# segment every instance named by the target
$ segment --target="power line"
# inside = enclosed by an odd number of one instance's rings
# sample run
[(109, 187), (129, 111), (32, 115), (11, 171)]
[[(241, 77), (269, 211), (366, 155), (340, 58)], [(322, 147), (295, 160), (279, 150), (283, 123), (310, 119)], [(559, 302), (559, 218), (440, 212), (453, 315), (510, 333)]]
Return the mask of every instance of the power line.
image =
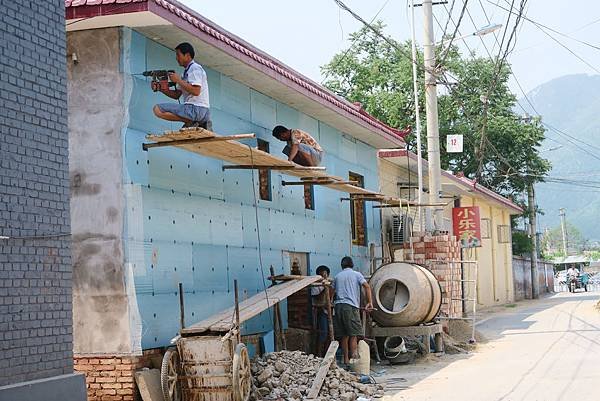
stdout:
[(449, 12), (447, 7), (444, 3), (444, 8), (445, 8), (449, 16), (449, 17), (446, 21), (446, 23), (443, 29), (442, 36), (441, 35), (442, 39), (446, 34), (449, 23), (451, 20), (452, 13), (456, 2), (456, 0), (453, 0)]
[[(571, 135), (547, 123), (546, 124), (542, 119), (541, 124), (545, 126), (563, 137), (576, 148), (593, 157), (600, 160), (600, 157), (586, 148), (579, 145), (575, 141), (579, 142), (586, 146), (594, 148), (600, 150), (600, 147), (590, 144)], [(513, 77), (525, 99), (532, 109), (535, 114), (541, 115), (537, 110), (533, 103), (525, 92), (520, 82), (511, 67), (511, 73)], [(519, 104), (520, 107), (526, 112), (525, 108)], [(555, 142), (561, 143), (559, 142), (555, 140)]]
[[(350, 44), (350, 46), (346, 49), (342, 55), (338, 60), (335, 65), (330, 68), (329, 69), (326, 73), (326, 74), (321, 81), (322, 84), (329, 76), (332, 70), (336, 67), (345, 59), (348, 54), (352, 49), (356, 40), (359, 38), (357, 36)], [(390, 0), (386, 0), (383, 4), (379, 10), (371, 20), (369, 24), (373, 24), (375, 20), (387, 5), (388, 4)], [(341, 20), (340, 22), (340, 27), (341, 25)]]
[[(510, 34), (506, 43), (506, 47), (500, 59), (500, 56), (510, 21), (511, 17), (511, 14), (508, 15), (505, 28), (499, 50), (498, 57), (496, 61), (495, 71), (493, 79), (487, 93), (488, 99), (490, 94), (495, 88), (504, 63), (509, 55), (511, 42), (515, 37), (515, 44), (516, 42), (516, 31), (519, 25), (527, 0), (521, 0), (519, 11), (520, 11), (515, 20), (514, 27)], [(487, 120), (489, 104), (486, 98), (483, 109), (483, 121), (481, 131), (481, 139), (478, 152), (479, 166), (475, 177), (479, 177), (483, 166), (483, 158), (485, 149)], [(511, 9), (514, 4), (515, 0), (512, 0)]]
[(461, 23), (465, 13), (466, 7), (467, 9), (468, 0), (464, 0), (463, 6), (457, 23), (453, 21), (451, 12), (449, 12), (449, 18), (455, 26), (455, 28), (450, 39), (445, 53), (441, 58), (438, 64), (440, 66), (444, 65), (445, 61), (448, 56), (451, 49), (452, 44), (458, 32)]
[[(543, 33), (555, 42), (566, 50), (575, 57), (585, 64), (590, 68), (596, 72), (600, 74), (600, 70), (598, 69), (580, 56), (545, 30), (544, 28), (551, 30), (551, 28), (548, 28), (531, 20), (527, 20), (532, 23)], [(490, 0), (486, 0), (493, 4), (497, 7), (506, 11), (510, 14), (514, 14), (512, 5), (509, 10), (500, 5), (492, 3)]]
[[(333, 0), (339, 7), (346, 11), (354, 18), (360, 22), (377, 36), (384, 40), (387, 44), (398, 51), (400, 55), (404, 56), (406, 58), (416, 65), (418, 69), (424, 70), (425, 68), (419, 64), (417, 60), (413, 60), (411, 54), (401, 47), (393, 40), (383, 34), (376, 28), (371, 24), (367, 22), (359, 15), (347, 6), (343, 1), (339, 0)], [(433, 70), (432, 73), (436, 73)]]
[[(592, 48), (596, 50), (600, 50), (600, 46), (596, 45), (590, 43), (568, 35), (546, 25), (533, 20), (531, 18), (524, 16), (523, 19), (539, 27), (544, 28), (550, 31), (567, 38), (584, 45)], [(496, 7), (503, 9), (508, 12), (513, 12), (512, 10), (508, 10), (504, 8), (498, 4), (495, 4)], [(598, 19), (596, 22), (600, 21)]]
[[(464, 37), (461, 40), (471, 55), (473, 52), (468, 45)], [(442, 26), (437, 17), (433, 14), (434, 19), (436, 22), (439, 28), (442, 29)], [(456, 25), (453, 20), (451, 15), (449, 13), (448, 21), (452, 20), (453, 23), (456, 27)], [(440, 68), (443, 64), (443, 62), (438, 63), (438, 65)], [(443, 36), (442, 34), (442, 38), (443, 38), (445, 34), (445, 32)]]

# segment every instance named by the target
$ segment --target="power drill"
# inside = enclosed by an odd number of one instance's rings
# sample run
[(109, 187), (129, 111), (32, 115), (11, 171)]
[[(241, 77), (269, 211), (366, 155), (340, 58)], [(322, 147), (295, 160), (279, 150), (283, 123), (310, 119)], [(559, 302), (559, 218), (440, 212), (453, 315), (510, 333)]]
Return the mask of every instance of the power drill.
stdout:
[[(169, 81), (169, 73), (174, 73), (174, 70), (148, 70), (150, 71), (145, 71), (141, 74), (146, 77), (152, 77), (152, 82), (158, 82), (160, 90), (165, 91), (172, 87), (176, 87), (175, 83)], [(159, 90), (153, 86), (153, 91), (155, 92)]]

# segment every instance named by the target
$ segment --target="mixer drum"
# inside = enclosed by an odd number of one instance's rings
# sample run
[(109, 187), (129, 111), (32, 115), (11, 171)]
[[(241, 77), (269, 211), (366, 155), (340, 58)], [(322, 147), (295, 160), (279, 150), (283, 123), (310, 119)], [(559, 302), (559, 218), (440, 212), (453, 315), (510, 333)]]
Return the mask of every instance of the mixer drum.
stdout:
[(414, 264), (402, 262), (394, 262), (382, 266), (371, 276), (369, 283), (373, 292), (373, 299), (376, 310), (372, 312), (372, 317), (380, 326), (391, 327), (412, 326), (429, 322), (435, 318), (440, 310), (442, 299), (441, 287), (433, 274), (424, 267)]

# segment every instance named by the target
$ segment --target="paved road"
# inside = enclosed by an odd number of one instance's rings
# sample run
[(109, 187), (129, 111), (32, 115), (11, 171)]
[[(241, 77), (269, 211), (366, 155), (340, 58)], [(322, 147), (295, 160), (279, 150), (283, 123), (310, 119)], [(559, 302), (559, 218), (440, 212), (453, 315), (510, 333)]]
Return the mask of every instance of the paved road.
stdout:
[(545, 299), (526, 302), (516, 308), (503, 311), (486, 318), (477, 327), (490, 341), (480, 346), (477, 352), (468, 355), (446, 356), (439, 358), (431, 356), (429, 361), (410, 366), (388, 369), (387, 376), (391, 395), (384, 397), (386, 401), (408, 400), (413, 401), (437, 400), (452, 401), (553, 401), (557, 400), (594, 401), (600, 400), (600, 311), (594, 308), (600, 293), (561, 293)]

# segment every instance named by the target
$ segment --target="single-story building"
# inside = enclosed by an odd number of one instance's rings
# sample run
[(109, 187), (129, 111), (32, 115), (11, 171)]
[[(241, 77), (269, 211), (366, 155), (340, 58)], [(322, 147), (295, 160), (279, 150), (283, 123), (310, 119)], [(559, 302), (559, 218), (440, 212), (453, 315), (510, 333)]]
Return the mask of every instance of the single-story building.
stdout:
[[(514, 302), (511, 232), (511, 216), (520, 214), (524, 211), (513, 202), (463, 176), (457, 176), (442, 170), (442, 202), (445, 206), (428, 206), (420, 208), (428, 214), (436, 207), (443, 209), (443, 221), (442, 230), (453, 235), (452, 212), (453, 207), (479, 206), (481, 222), (481, 247), (459, 250), (457, 254), (449, 255), (454, 260), (470, 260), (478, 262), (477, 299), (478, 308)], [(403, 150), (381, 150), (379, 154), (380, 184), (383, 194), (417, 201), (417, 169), (419, 161), (416, 154)], [(423, 223), (426, 217), (419, 220), (418, 208), (414, 206), (409, 208), (382, 208), (382, 221), (384, 233), (392, 233), (394, 222), (400, 220), (400, 224), (409, 219), (414, 231), (419, 232), (424, 231)], [(474, 279), (474, 265), (464, 264), (464, 280)], [(427, 161), (421, 159), (425, 189), (427, 189), (428, 173)], [(399, 243), (408, 242), (409, 238), (396, 235), (389, 237), (389, 241)], [(400, 246), (398, 257), (407, 259), (409, 251)], [(472, 286), (465, 284), (465, 298), (473, 298), (471, 291)], [(428, 193), (423, 193), (423, 203), (428, 204)], [(459, 269), (455, 273), (455, 280), (460, 280)], [(439, 252), (435, 252), (435, 258), (443, 257)], [(421, 241), (417, 237), (413, 241)], [(445, 244), (443, 250), (449, 247)], [(469, 304), (464, 305), (469, 308)]]
[[(304, 274), (314, 274), (317, 265), (326, 264), (335, 273), (343, 256), (351, 254), (359, 271), (368, 271), (374, 257), (368, 248), (381, 246), (379, 214), (369, 202), (348, 202), (348, 195), (322, 186), (283, 186), (284, 174), (273, 171), (265, 174), (250, 170), (223, 170), (223, 161), (201, 156), (175, 147), (141, 150), (146, 134), (181, 128), (153, 116), (152, 105), (169, 99), (151, 91), (149, 80), (140, 74), (145, 70), (165, 69), (182, 70), (175, 62), (174, 46), (185, 41), (195, 46), (197, 60), (207, 71), (214, 132), (221, 134), (255, 133), (258, 139), (243, 142), (282, 157), (283, 143), (273, 139), (271, 129), (279, 124), (308, 131), (326, 151), (323, 162), (327, 173), (358, 182), (358, 186), (377, 191), (379, 184), (377, 149), (405, 146), (401, 133), (376, 120), (360, 109), (183, 5), (171, 0), (136, 0), (113, 2), (90, 0), (66, 0), (71, 198), (74, 273), (73, 306), (75, 367), (88, 375), (88, 400), (98, 400), (105, 390), (95, 382), (104, 365), (143, 366), (149, 364), (154, 350), (168, 345), (179, 332), (179, 283), (183, 283), (186, 321), (193, 323), (233, 305), (233, 281), (239, 280), (242, 300), (264, 290), (271, 266), (278, 273), (289, 273), (293, 264)], [(263, 333), (273, 329), (269, 314), (263, 313), (243, 326), (243, 334)], [(134, 382), (113, 378), (124, 398)], [(305, 315), (284, 316), (285, 321), (302, 326)]]

